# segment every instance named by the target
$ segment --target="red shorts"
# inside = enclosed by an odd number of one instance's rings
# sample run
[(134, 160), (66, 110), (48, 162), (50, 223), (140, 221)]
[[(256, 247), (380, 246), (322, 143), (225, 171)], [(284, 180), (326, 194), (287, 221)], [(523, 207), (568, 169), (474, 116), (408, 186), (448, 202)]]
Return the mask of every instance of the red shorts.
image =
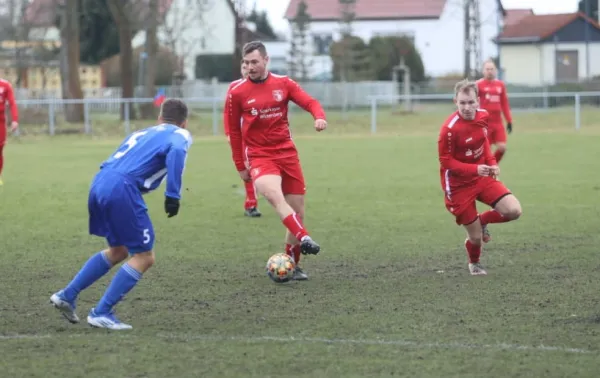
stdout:
[(507, 137), (506, 131), (502, 121), (498, 122), (490, 122), (488, 125), (488, 139), (492, 145), (498, 143), (506, 143)]
[(478, 212), (476, 206), (476, 200), (488, 205), (493, 208), (499, 200), (507, 195), (512, 194), (508, 188), (501, 182), (489, 177), (482, 177), (475, 185), (463, 188), (457, 189), (446, 194), (445, 199), (446, 209), (455, 216), (457, 225), (467, 225), (475, 221), (478, 217)]
[(292, 157), (280, 158), (263, 158), (259, 157), (249, 159), (249, 165), (250, 173), (253, 180), (255, 180), (264, 175), (276, 175), (282, 177), (282, 191), (284, 195), (290, 194), (303, 195), (306, 193), (306, 187), (302, 169), (300, 163), (298, 156), (290, 156)]

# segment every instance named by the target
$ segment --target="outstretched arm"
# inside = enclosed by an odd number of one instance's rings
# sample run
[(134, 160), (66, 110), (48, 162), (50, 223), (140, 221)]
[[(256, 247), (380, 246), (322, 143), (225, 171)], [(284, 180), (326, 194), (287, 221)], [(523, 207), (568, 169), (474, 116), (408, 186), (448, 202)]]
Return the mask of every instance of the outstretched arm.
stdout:
[(307, 111), (312, 115), (314, 119), (326, 119), (326, 115), (324, 110), (319, 102), (302, 89), (298, 83), (293, 80), (288, 78), (287, 84), (289, 96), (292, 101), (302, 108)]

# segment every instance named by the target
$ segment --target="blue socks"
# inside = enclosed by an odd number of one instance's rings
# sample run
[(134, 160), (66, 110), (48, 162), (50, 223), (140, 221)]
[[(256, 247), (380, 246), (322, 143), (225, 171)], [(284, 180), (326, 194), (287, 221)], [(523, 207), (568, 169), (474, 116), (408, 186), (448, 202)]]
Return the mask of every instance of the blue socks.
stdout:
[(72, 303), (77, 297), (80, 292), (88, 287), (102, 277), (111, 269), (112, 265), (110, 261), (106, 257), (102, 251), (90, 257), (77, 274), (64, 290), (63, 294), (65, 300)]
[[(70, 283), (66, 287), (63, 292), (63, 298), (69, 302), (73, 303), (81, 291), (87, 288), (107, 273), (113, 267), (102, 251), (91, 256)], [(137, 283), (143, 275), (126, 263), (119, 269), (96, 307), (94, 312), (99, 315), (110, 313), (112, 309)]]
[(115, 305), (133, 288), (142, 277), (142, 273), (138, 272), (127, 263), (122, 265), (122, 266), (116, 274), (97, 305), (94, 311), (96, 315), (102, 315), (110, 313)]

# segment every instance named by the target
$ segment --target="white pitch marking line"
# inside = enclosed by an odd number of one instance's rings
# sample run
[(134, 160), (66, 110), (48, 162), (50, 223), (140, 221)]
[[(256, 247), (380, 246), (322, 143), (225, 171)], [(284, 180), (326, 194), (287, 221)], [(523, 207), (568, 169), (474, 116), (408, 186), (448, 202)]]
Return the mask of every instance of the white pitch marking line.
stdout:
[[(217, 341), (224, 342), (228, 341), (257, 343), (266, 342), (297, 343), (342, 344), (395, 346), (402, 347), (411, 347), (417, 349), (484, 349), (518, 351), (562, 352), (580, 354), (596, 354), (599, 352), (578, 348), (540, 345), (538, 346), (532, 346), (513, 344), (482, 344), (444, 343), (423, 343), (414, 341), (402, 340), (360, 339), (336, 339), (301, 337), (278, 337), (264, 336), (254, 337), (232, 336), (204, 335), (162, 333), (152, 336), (148, 336), (131, 334), (130, 331), (125, 331), (113, 335), (117, 336), (121, 336), (129, 338), (142, 337), (155, 337), (165, 339), (179, 339), (185, 341), (199, 340), (200, 341)], [(106, 336), (106, 333), (98, 334), (89, 333), (91, 334), (64, 334), (46, 335), (24, 334), (0, 335), (0, 340), (38, 340), (64, 337), (73, 338), (84, 338), (98, 336)]]

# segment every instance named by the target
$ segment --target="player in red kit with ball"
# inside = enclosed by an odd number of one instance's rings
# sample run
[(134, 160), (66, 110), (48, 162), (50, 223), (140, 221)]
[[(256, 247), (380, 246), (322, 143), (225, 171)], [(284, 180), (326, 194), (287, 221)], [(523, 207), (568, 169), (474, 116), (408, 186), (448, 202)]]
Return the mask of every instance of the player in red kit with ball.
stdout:
[[(464, 80), (455, 85), (455, 100), (458, 110), (447, 119), (441, 129), (438, 140), (438, 149), (440, 165), (441, 186), (445, 193), (446, 209), (455, 216), (456, 223), (465, 227), (467, 234), (465, 245), (469, 259), (469, 270), (472, 275), (483, 275), (487, 274), (480, 262), (480, 257), (484, 241), (484, 229), (489, 224), (506, 222), (518, 219), (522, 212), (520, 202), (498, 179), (500, 171), (487, 138), (489, 114), (486, 110), (478, 109), (478, 84)], [(488, 205), (493, 208), (481, 214), (477, 213), (476, 200)]]
[[(242, 128), (230, 127), (230, 142), (234, 164), (244, 182), (253, 180), (257, 191), (262, 194), (275, 209), (286, 228), (286, 253), (295, 259), (297, 266), (294, 280), (306, 280), (308, 277), (298, 265), (301, 254), (318, 254), (321, 248), (310, 236), (303, 224), (304, 214), (304, 198), (306, 187), (297, 149), (292, 139), (287, 116), (289, 100), (311, 113), (315, 121), (314, 126), (317, 132), (326, 129), (325, 113), (319, 102), (307, 94), (297, 83), (286, 76), (275, 75), (267, 71), (268, 57), (264, 44), (255, 41), (247, 43), (243, 48), (243, 63), (248, 67), (248, 77), (232, 88), (226, 105), (229, 111), (227, 122), (231, 125), (238, 123), (242, 117)], [(249, 167), (244, 164), (248, 159)]]
[[(495, 145), (496, 149), (494, 155), (498, 164), (506, 152), (507, 136), (506, 131), (512, 133), (512, 118), (506, 88), (503, 82), (497, 79), (497, 70), (494, 62), (488, 59), (483, 66), (483, 72), (484, 78), (477, 81), (479, 96), (479, 101), (481, 108), (487, 110), (489, 114), (488, 138), (491, 145)], [(502, 113), (507, 123), (505, 131), (502, 119)]]
[(11, 84), (7, 81), (3, 79), (0, 79), (0, 185), (4, 185), (1, 176), (3, 168), (3, 150), (6, 143), (7, 135), (7, 128), (5, 116), (5, 110), (6, 102), (9, 103), (11, 115), (11, 132), (15, 132), (18, 128), (18, 110), (14, 95), (14, 92)]
[[(250, 217), (259, 217), (262, 215), (258, 209), (257, 206), (258, 203), (255, 191), (254, 185), (252, 181), (245, 181), (244, 183), (246, 195), (244, 205), (244, 215)], [(246, 65), (242, 62), (241, 69), (241, 74), (242, 78), (234, 81), (229, 85), (227, 92), (228, 97), (231, 89), (238, 84), (247, 77), (247, 69)], [(223, 115), (224, 129), (225, 134), (229, 140), (229, 132), (230, 126), (228, 123), (228, 116), (227, 118), (228, 111), (227, 107), (224, 107)], [(238, 126), (240, 125), (238, 122)]]

